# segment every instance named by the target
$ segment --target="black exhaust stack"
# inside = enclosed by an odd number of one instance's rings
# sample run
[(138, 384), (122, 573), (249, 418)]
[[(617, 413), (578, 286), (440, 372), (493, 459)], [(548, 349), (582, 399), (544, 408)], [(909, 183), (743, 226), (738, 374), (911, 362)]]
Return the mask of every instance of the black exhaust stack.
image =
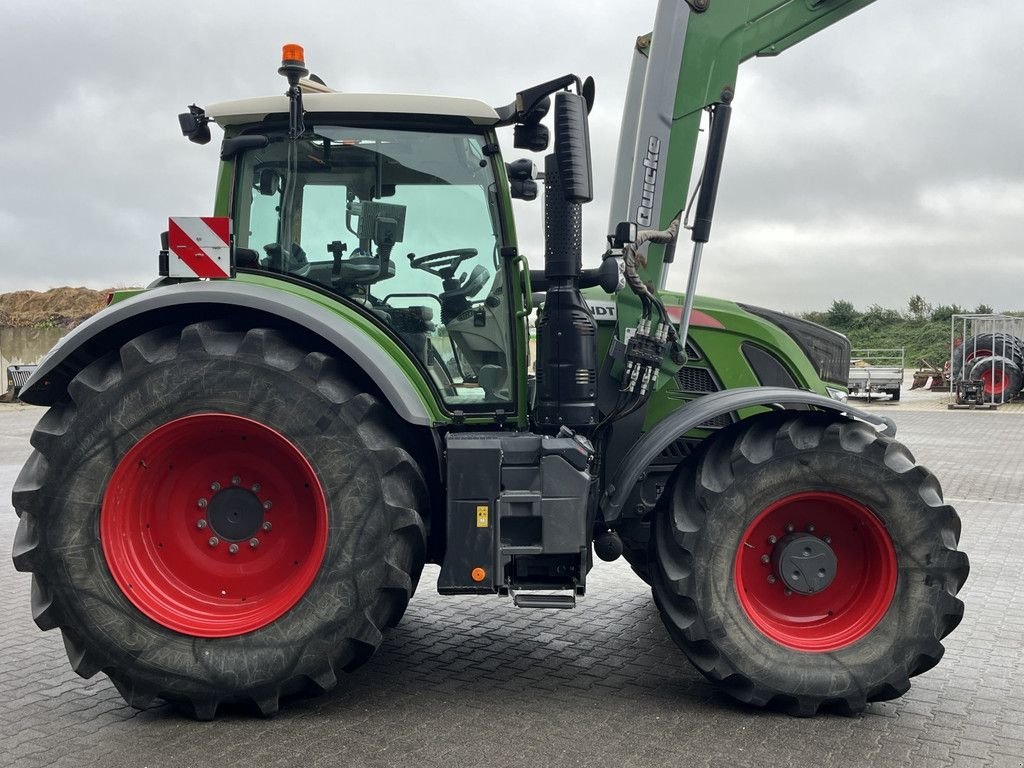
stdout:
[(592, 199), (592, 179), (587, 118), (588, 102), (583, 95), (567, 91), (556, 92), (554, 114), (555, 152), (545, 158), (545, 274), (547, 289), (543, 310), (537, 322), (537, 396), (534, 419), (538, 427), (558, 428), (564, 426), (575, 428), (591, 426), (597, 422), (597, 362), (595, 321), (579, 290), (579, 281), (582, 268), (582, 205)]

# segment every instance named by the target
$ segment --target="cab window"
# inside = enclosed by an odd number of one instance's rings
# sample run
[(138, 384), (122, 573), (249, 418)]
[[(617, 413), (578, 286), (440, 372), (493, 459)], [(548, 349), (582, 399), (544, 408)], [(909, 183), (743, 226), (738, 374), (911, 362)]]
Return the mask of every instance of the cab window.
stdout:
[(499, 403), (511, 400), (510, 354), (510, 316), (499, 254), (502, 244), (493, 170), (480, 135), (355, 128), (319, 125), (295, 143), (276, 136), (266, 148), (247, 152), (242, 159), (236, 194), (236, 243), (240, 264), (313, 282), (355, 303), (393, 330), (424, 366), (447, 402), (460, 406)]

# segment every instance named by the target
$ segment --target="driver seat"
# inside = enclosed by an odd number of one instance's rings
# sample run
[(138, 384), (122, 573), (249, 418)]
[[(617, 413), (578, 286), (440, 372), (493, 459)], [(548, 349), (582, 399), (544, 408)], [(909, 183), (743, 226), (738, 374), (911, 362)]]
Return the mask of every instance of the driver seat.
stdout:
[(478, 293), (486, 284), (489, 274), (486, 268), (481, 265), (476, 265), (467, 278), (465, 273), (458, 278), (453, 277), (444, 279), (443, 284), (443, 289), (439, 296), (442, 323), (446, 325), (451, 321), (471, 308), (470, 298)]

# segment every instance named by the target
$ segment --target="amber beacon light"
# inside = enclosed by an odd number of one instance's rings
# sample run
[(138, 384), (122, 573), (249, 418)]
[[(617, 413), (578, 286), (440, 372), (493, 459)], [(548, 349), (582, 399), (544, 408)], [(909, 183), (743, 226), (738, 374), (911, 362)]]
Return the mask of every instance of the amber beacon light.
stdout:
[(304, 51), (302, 46), (294, 43), (283, 44), (282, 51), (282, 65), (297, 63), (301, 66), (304, 66)]

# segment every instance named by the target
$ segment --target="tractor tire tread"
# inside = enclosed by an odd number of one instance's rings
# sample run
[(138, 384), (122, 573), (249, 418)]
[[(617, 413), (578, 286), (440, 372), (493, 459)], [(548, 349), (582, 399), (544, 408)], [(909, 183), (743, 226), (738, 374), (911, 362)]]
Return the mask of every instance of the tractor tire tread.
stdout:
[[(732, 426), (708, 441), (692, 460), (681, 465), (670, 488), (665, 491), (655, 513), (652, 559), (653, 582), (662, 618), (670, 634), (697, 669), (738, 700), (751, 705), (774, 707), (798, 716), (812, 716), (822, 708), (849, 713), (861, 712), (869, 702), (886, 700), (902, 695), (910, 686), (909, 678), (934, 666), (942, 658), (943, 646), (939, 641), (957, 627), (963, 615), (963, 603), (955, 596), (970, 570), (965, 553), (955, 550), (961, 526), (955, 511), (943, 501), (939, 484), (928, 470), (916, 464), (910, 450), (862, 422), (839, 419), (829, 414), (802, 414), (767, 414)], [(721, 627), (708, 627), (695, 600), (697, 571), (694, 558), (711, 503), (738, 484), (747, 470), (787, 454), (801, 458), (821, 450), (864, 456), (916, 488), (921, 504), (927, 509), (932, 536), (924, 536), (911, 554), (911, 568), (925, 574), (934, 596), (932, 609), (923, 611), (916, 636), (901, 641), (915, 646), (899, 655), (908, 659), (880, 680), (870, 681), (867, 687), (852, 686), (839, 696), (776, 690), (761, 683), (720, 651), (714, 640)]]
[[(34, 451), (15, 482), (12, 502), (20, 518), (13, 553), (15, 568), (32, 573), (32, 614), (40, 629), (60, 628), (70, 664), (83, 678), (105, 671), (128, 704), (142, 709), (158, 698), (167, 700), (198, 720), (214, 719), (221, 704), (243, 704), (268, 717), (278, 710), (280, 698), (307, 691), (326, 692), (337, 685), (336, 669), (353, 670), (368, 659), (382, 642), (382, 630), (398, 623), (413, 593), (422, 569), (426, 544), (425, 526), (418, 510), (426, 508), (428, 495), (424, 477), (413, 457), (400, 446), (398, 418), (374, 397), (349, 385), (340, 362), (321, 352), (307, 352), (293, 345), (284, 334), (272, 329), (239, 329), (225, 322), (200, 322), (181, 327), (166, 327), (145, 333), (86, 366), (68, 385), (68, 399), (52, 407), (40, 421), (31, 439)], [(139, 674), (125, 652), (89, 647), (82, 640), (81, 620), (69, 606), (70, 592), (50, 589), (49, 577), (59, 569), (59, 555), (46, 545), (51, 503), (51, 462), (59, 466), (64, 438), (73, 428), (78, 414), (101, 405), (110, 390), (155, 363), (169, 364), (194, 356), (247, 358), (302, 380), (336, 405), (335, 411), (366, 444), (379, 466), (386, 512), (390, 517), (385, 577), (354, 627), (346, 630), (347, 639), (331, 647), (315, 636), (291, 656), (296, 660), (286, 677), (271, 685), (243, 682), (225, 694), (184, 692), (147, 672)], [(111, 584), (96, 587), (97, 592), (116, 587)]]

